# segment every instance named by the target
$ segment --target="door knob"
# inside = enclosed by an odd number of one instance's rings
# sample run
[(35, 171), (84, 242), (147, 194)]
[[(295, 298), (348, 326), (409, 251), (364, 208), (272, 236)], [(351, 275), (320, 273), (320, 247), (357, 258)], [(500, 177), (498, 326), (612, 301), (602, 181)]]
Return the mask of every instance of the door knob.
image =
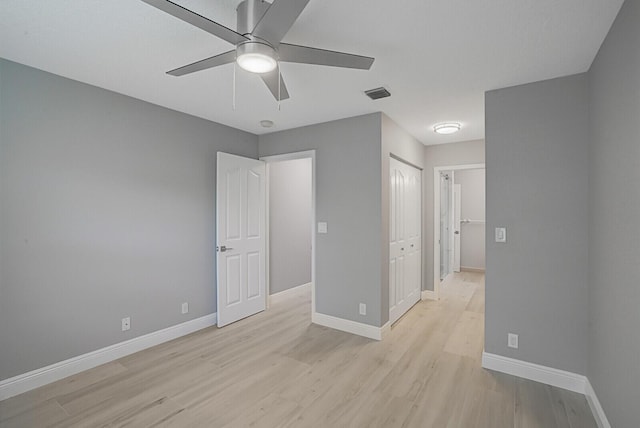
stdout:
[(459, 235), (460, 232), (458, 231), (454, 231), (454, 234)]
[(233, 249), (234, 248), (227, 247), (223, 245), (223, 246), (216, 247), (217, 251), (220, 252), (225, 252)]

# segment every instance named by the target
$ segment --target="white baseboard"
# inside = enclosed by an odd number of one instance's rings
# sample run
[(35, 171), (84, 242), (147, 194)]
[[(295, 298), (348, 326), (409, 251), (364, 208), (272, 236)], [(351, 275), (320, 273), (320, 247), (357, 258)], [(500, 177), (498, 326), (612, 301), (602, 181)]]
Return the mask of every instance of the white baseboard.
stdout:
[(377, 327), (366, 324), (353, 321), (315, 312), (312, 315), (312, 322), (316, 324), (332, 328), (338, 330), (361, 336), (376, 340), (382, 340), (384, 330), (389, 328), (386, 323), (384, 327)]
[(461, 266), (460, 270), (464, 272), (484, 273), (485, 273), (485, 268), (471, 267), (469, 267)]
[(205, 316), (157, 331), (122, 342), (78, 356), (4, 380), (0, 381), (0, 401), (89, 369), (174, 339), (191, 333), (201, 329), (215, 325), (217, 321), (217, 313)]
[(391, 325), (390, 321), (387, 321), (381, 328), (381, 339), (379, 340), (382, 340), (390, 333), (391, 329)]
[(482, 359), (482, 367), (549, 385), (580, 393), (585, 394), (587, 379), (585, 376), (561, 370), (515, 359), (489, 353), (483, 352)]
[(599, 428), (611, 428), (603, 409), (590, 382), (586, 376), (519, 360), (484, 352), (482, 358), (482, 367), (549, 385), (565, 389), (585, 395), (588, 403)]
[(421, 293), (421, 300), (437, 300), (436, 297), (435, 292), (432, 290), (422, 290)]
[(592, 386), (588, 378), (586, 382), (586, 387), (585, 396), (593, 414), (597, 424), (599, 428), (612, 428), (597, 397), (595, 391)]
[(300, 285), (269, 295), (269, 304), (283, 300), (295, 293), (303, 291), (304, 288), (310, 288), (312, 283), (308, 283)]

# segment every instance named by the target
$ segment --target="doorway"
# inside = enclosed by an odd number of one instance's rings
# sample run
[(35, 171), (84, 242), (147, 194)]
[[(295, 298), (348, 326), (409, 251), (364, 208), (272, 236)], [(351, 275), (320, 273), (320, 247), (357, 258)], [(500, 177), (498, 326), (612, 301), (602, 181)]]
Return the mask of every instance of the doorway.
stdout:
[[(221, 152), (217, 154), (216, 190), (217, 282), (217, 326), (221, 327), (257, 313), (268, 308), (270, 292), (269, 271), (270, 264), (269, 215), (269, 183), (268, 176), (270, 163), (303, 160), (301, 165), (307, 174), (305, 194), (309, 200), (304, 201), (307, 225), (302, 224), (298, 232), (308, 238), (302, 245), (307, 255), (305, 276), (311, 289), (312, 317), (315, 312), (315, 235), (312, 230), (315, 223), (315, 151), (296, 153), (268, 157), (258, 160)], [(299, 204), (295, 199), (289, 199), (288, 206), (281, 207), (285, 213), (289, 210), (295, 210)], [(288, 252), (287, 238), (279, 250)], [(283, 271), (290, 270), (291, 263)]]
[(266, 256), (267, 278), (267, 307), (278, 299), (302, 291), (308, 286), (311, 290), (311, 311), (315, 314), (315, 150), (262, 157), (266, 164), (267, 186), (267, 249)]
[(461, 271), (484, 272), (485, 242), (485, 164), (480, 164), (434, 167), (434, 288), (435, 299), (439, 298), (441, 286), (447, 283), (448, 278)]
[(439, 262), (440, 281), (444, 281), (454, 270), (453, 263), (455, 246), (454, 243), (454, 210), (455, 206), (454, 201), (454, 170), (445, 170), (440, 172), (439, 176), (440, 198), (440, 208), (439, 212), (440, 222), (440, 264)]

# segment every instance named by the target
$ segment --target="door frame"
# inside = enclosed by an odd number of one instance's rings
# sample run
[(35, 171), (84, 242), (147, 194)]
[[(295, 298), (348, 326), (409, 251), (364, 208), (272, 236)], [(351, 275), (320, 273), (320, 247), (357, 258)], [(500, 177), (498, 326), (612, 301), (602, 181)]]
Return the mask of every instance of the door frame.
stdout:
[(461, 250), (460, 246), (461, 236), (461, 184), (455, 184), (455, 176), (454, 174), (453, 193), (453, 240), (454, 246), (452, 268), (452, 272), (460, 272), (460, 266)]
[(436, 300), (439, 300), (440, 292), (440, 181), (439, 177), (441, 171), (471, 170), (469, 169), (486, 169), (486, 163), (478, 163), (476, 164), (469, 164), (442, 166), (438, 166), (434, 167), (433, 178), (433, 188), (434, 192), (433, 209), (433, 218), (434, 222), (433, 227), (433, 234), (434, 238), (433, 243), (433, 286), (434, 296)]
[(310, 223), (312, 249), (311, 254), (311, 288), (312, 292), (311, 301), (311, 305), (312, 317), (316, 312), (316, 235), (315, 231), (316, 217), (316, 149), (313, 150), (294, 152), (276, 155), (265, 156), (258, 158), (266, 163), (266, 168), (266, 264), (266, 283), (267, 309), (269, 309), (270, 303), (270, 222), (269, 214), (270, 186), (269, 180), (270, 170), (270, 164), (277, 162), (301, 159), (311, 159), (311, 180), (312, 184), (311, 195), (311, 225)]

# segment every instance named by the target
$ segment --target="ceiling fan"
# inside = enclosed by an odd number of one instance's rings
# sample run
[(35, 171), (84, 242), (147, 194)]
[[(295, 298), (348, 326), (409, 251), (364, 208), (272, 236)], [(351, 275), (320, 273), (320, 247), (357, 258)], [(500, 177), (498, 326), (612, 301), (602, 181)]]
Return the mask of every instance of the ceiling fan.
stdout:
[(169, 75), (180, 76), (234, 62), (243, 69), (253, 73), (258, 73), (273, 95), (278, 100), (288, 99), (289, 95), (283, 79), (279, 71), (279, 62), (289, 62), (368, 70), (374, 62), (374, 58), (346, 53), (290, 44), (280, 42), (310, 0), (274, 0), (272, 4), (262, 0), (244, 0), (237, 6), (237, 32), (168, 0), (141, 0), (146, 3), (214, 35), (234, 45), (235, 49), (168, 71)]

